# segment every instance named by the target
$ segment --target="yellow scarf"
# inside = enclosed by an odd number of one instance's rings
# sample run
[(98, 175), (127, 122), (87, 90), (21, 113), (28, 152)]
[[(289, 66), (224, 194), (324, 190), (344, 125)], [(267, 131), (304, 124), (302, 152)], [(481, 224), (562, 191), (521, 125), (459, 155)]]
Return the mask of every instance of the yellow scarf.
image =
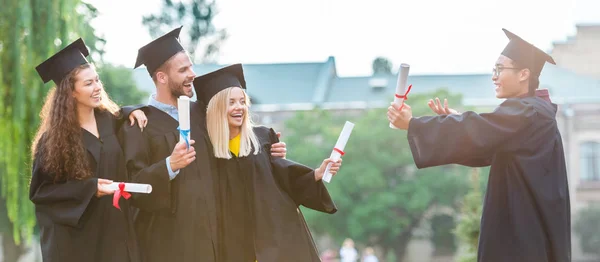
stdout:
[[(236, 157), (239, 155), (241, 136), (241, 134), (238, 134), (237, 136), (232, 139), (229, 140), (229, 149)], [(256, 260), (255, 262), (257, 262)]]
[(241, 134), (238, 134), (237, 136), (232, 139), (229, 140), (229, 149), (236, 157), (239, 155), (241, 136)]

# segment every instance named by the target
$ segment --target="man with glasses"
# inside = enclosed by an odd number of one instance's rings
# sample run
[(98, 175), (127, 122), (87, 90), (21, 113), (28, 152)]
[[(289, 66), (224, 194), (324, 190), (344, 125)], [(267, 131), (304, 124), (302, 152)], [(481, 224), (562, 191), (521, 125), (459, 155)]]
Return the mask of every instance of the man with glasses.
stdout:
[(538, 97), (535, 92), (539, 85), (539, 76), (546, 61), (555, 64), (550, 56), (509, 31), (502, 29), (510, 40), (496, 62), (492, 79), (496, 87), (496, 97), (506, 100), (492, 112), (479, 114), (469, 111), (460, 114), (444, 106), (443, 113), (437, 116), (412, 117), (411, 106), (405, 105), (400, 111), (396, 104), (388, 108), (388, 120), (400, 129), (408, 130), (407, 136), (414, 160), (418, 168), (422, 168), (450, 164), (459, 164), (474, 167), (491, 166), (482, 215), (478, 252), (478, 261), (492, 262), (497, 261), (523, 262), (528, 261), (571, 261), (571, 228), (569, 193), (563, 146), (556, 120), (557, 105)]

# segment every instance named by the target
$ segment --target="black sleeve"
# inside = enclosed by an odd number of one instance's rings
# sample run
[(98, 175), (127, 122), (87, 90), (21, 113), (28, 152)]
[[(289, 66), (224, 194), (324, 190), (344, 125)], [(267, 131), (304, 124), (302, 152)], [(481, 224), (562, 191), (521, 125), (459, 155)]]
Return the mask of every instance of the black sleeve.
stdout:
[(530, 126), (536, 116), (536, 112), (533, 106), (517, 99), (509, 99), (503, 103), (491, 113), (479, 114), (470, 111), (459, 115), (445, 115), (414, 118), (410, 121), (407, 137), (414, 160), (418, 168), (422, 168), (450, 164), (460, 164), (477, 167), (489, 165), (493, 154), (506, 143), (522, 133), (526, 128)]
[(54, 176), (46, 172), (42, 166), (41, 161), (44, 157), (41, 153), (36, 155), (33, 163), (32, 174), (29, 197), (36, 207), (36, 212), (43, 212), (51, 218), (54, 223), (77, 227), (82, 216), (97, 192), (97, 178), (90, 178), (82, 180), (69, 180), (61, 182), (54, 182)]
[(129, 181), (136, 183), (150, 184), (153, 191), (149, 194), (133, 194), (133, 204), (142, 210), (147, 211), (153, 211), (163, 209), (170, 208), (171, 199), (170, 195), (171, 187), (170, 179), (166, 164), (166, 158), (155, 163), (151, 163), (149, 143), (148, 144), (147, 132), (143, 132), (135, 125), (133, 126), (125, 125), (120, 128), (119, 138), (124, 153)]
[[(302, 205), (308, 208), (319, 211), (332, 214), (337, 212), (337, 208), (325, 186), (322, 181), (315, 181), (314, 169), (287, 159), (283, 159), (278, 157), (273, 157), (268, 153), (271, 159), (271, 163), (274, 173), (279, 179), (286, 192), (290, 195), (297, 205)], [(269, 136), (271, 144), (279, 142), (274, 129), (269, 129)]]
[(116, 124), (117, 129), (115, 130), (117, 130), (124, 124), (128, 123), (129, 115), (134, 111), (139, 109), (140, 110), (144, 111), (147, 107), (147, 105), (143, 104), (139, 104), (137, 105), (125, 106), (121, 107), (119, 116), (117, 119), (117, 126)]

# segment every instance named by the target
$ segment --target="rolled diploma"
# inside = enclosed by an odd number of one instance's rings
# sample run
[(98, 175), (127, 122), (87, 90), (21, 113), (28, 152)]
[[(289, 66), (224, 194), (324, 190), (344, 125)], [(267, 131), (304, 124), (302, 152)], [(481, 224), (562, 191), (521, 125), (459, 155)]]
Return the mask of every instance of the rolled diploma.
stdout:
[[(151, 193), (152, 191), (152, 186), (148, 184), (130, 183), (123, 183), (125, 184), (124, 191), (128, 192), (137, 193)], [(120, 182), (114, 182), (111, 184), (107, 185), (108, 188), (112, 190), (119, 190), (119, 186)]]
[[(409, 64), (403, 63), (400, 66), (398, 76), (396, 90), (396, 92), (394, 96), (394, 103), (398, 106), (402, 105), (402, 104), (404, 100), (405, 99), (396, 97), (396, 95), (404, 95), (404, 94), (406, 90), (407, 82), (410, 66)], [(392, 124), (392, 123), (389, 123), (389, 127), (393, 129), (399, 129)]]
[[(190, 130), (190, 102), (189, 97), (185, 96), (180, 96), (178, 99), (178, 108), (179, 126), (180, 130)], [(184, 139), (180, 132), (180, 142), (185, 140)], [(190, 139), (191, 135), (188, 131), (188, 139)]]
[[(346, 144), (350, 136), (354, 126), (354, 124), (348, 121), (346, 121), (346, 122), (334, 148), (338, 149), (343, 152)], [(326, 168), (322, 180), (329, 183), (332, 177), (332, 173), (329, 173), (329, 169), (331, 168), (332, 163), (329, 163)], [(334, 149), (331, 154), (330, 158), (335, 161), (339, 160), (341, 156), (340, 152)]]

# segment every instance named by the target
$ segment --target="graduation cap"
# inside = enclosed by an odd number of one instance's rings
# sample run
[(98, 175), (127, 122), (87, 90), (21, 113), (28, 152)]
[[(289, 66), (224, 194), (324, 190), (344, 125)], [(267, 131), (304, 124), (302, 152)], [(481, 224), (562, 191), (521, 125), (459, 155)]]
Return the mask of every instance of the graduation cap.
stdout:
[(150, 75), (151, 75), (170, 58), (179, 52), (185, 50), (179, 41), (179, 36), (182, 26), (181, 26), (151, 42), (139, 49), (137, 59), (134, 68), (136, 68), (143, 64), (145, 65)]
[(552, 57), (544, 52), (538, 48), (527, 42), (518, 36), (511, 32), (503, 28), (502, 29), (510, 41), (502, 52), (501, 54), (511, 59), (519, 64), (524, 67), (529, 69), (534, 77), (538, 78), (540, 74), (546, 61), (552, 64), (556, 64)]
[(89, 52), (83, 40), (79, 38), (37, 66), (36, 70), (45, 84), (51, 80), (55, 81), (55, 85), (59, 85), (63, 78), (74, 69), (81, 65), (89, 63), (86, 58), (89, 54)]
[(235, 64), (228, 66), (195, 78), (193, 84), (198, 99), (202, 101), (207, 106), (211, 98), (219, 92), (230, 87), (239, 87), (246, 90), (246, 82), (244, 77), (242, 65), (240, 64)]

